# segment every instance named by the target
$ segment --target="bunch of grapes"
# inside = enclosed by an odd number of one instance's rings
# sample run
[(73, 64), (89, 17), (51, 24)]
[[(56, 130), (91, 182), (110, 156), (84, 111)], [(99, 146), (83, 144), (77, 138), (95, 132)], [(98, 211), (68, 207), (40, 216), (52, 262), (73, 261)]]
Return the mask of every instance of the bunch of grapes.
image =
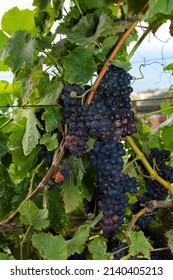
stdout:
[[(170, 161), (170, 151), (164, 150), (160, 150), (156, 148), (154, 148), (150, 150), (150, 152), (146, 157), (148, 161), (152, 167), (162, 178), (171, 183), (173, 182), (173, 167), (166, 165), (167, 164), (165, 163)], [(144, 177), (146, 184), (146, 188), (149, 193), (151, 199), (161, 200), (165, 199), (168, 195), (168, 191), (163, 186), (163, 185), (158, 182), (157, 181), (150, 178)], [(146, 171), (145, 167), (141, 166), (141, 169), (144, 175), (148, 175), (147, 171)]]
[[(108, 109), (107, 108), (104, 103), (104, 100), (100, 98), (94, 98), (94, 99), (89, 107), (86, 104), (86, 112), (85, 116), (86, 126), (88, 128), (89, 132), (89, 134), (96, 136), (98, 138), (103, 141), (108, 141), (114, 133), (115, 131), (115, 127), (114, 123), (110, 120), (109, 113)], [(94, 96), (97, 97), (97, 94)]]
[(80, 97), (85, 91), (85, 89), (84, 89), (79, 86), (75, 84), (67, 84), (69, 85), (65, 86), (62, 92), (62, 96), (64, 103), (63, 112), (66, 120), (66, 124), (68, 129), (68, 134), (65, 139), (65, 147), (69, 149), (72, 154), (76, 157), (81, 157), (85, 154), (88, 147), (86, 143), (88, 140), (88, 129), (86, 128), (85, 121), (85, 116), (83, 108), (81, 106), (81, 98), (77, 98), (75, 97)]
[(52, 151), (48, 151), (46, 147), (44, 146), (43, 146), (40, 151), (39, 154), (39, 156), (41, 160), (44, 159), (44, 163), (45, 165), (50, 167), (52, 163), (55, 150), (54, 152), (54, 150)]
[(167, 240), (163, 234), (154, 234), (149, 238), (152, 238), (153, 245), (153, 249), (160, 249), (155, 251), (154, 251), (150, 253), (151, 260), (173, 260), (173, 255), (168, 247), (167, 242)]
[(134, 133), (136, 133), (136, 121), (134, 117), (134, 114), (131, 108), (130, 95), (133, 90), (129, 85), (132, 78), (130, 74), (125, 72), (124, 69), (111, 65), (101, 81), (98, 88), (98, 92), (103, 93), (104, 103), (107, 108), (109, 112), (109, 118), (114, 124), (117, 131), (117, 135), (120, 136), (125, 137)]
[(103, 212), (104, 216), (101, 222), (101, 227), (103, 231), (105, 238), (109, 238), (118, 233), (118, 229), (124, 220), (124, 216), (125, 210), (128, 205), (128, 199), (127, 192), (132, 193), (136, 193), (138, 189), (138, 183), (135, 178), (131, 178), (126, 174), (122, 172), (124, 162), (122, 158), (125, 154), (123, 144), (116, 141), (102, 142), (104, 141), (97, 141), (94, 146), (93, 153), (91, 156), (91, 162), (95, 165), (97, 172), (97, 178), (99, 189), (98, 208), (100, 212)]

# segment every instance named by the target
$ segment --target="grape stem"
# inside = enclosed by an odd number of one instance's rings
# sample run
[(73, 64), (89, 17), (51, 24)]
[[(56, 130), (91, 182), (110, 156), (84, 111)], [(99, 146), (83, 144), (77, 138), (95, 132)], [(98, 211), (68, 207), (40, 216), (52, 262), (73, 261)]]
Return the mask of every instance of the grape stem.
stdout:
[(173, 189), (171, 185), (168, 181), (166, 181), (161, 177), (157, 174), (157, 173), (151, 166), (147, 160), (144, 154), (138, 147), (131, 136), (127, 136), (127, 138), (126, 138), (129, 144), (132, 148), (140, 160), (147, 170), (151, 178), (152, 179), (157, 181), (165, 187), (170, 193), (173, 197)]
[(139, 157), (138, 156), (136, 157), (125, 165), (122, 171), (123, 173), (127, 172), (125, 171), (128, 170), (129, 167), (134, 163), (139, 160)]
[(133, 230), (136, 222), (141, 216), (147, 213), (147, 212), (146, 208), (141, 209), (138, 213), (137, 213), (134, 215), (131, 221), (128, 226), (127, 231), (129, 231)]

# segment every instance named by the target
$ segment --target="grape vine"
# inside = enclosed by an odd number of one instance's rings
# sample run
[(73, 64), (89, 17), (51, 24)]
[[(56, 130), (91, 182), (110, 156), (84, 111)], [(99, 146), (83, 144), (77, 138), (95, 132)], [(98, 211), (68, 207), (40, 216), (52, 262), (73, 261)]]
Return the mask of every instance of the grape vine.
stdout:
[[(63, 2), (47, 0), (45, 4), (40, 1), (33, 1), (33, 11), (13, 8), (2, 17), (0, 36), (1, 42), (0, 49), (1, 58), (0, 71), (11, 70), (14, 75), (13, 83), (0, 82), (2, 101), (0, 113), (0, 234), (2, 241), (0, 245), (0, 259), (106, 259), (123, 260), (150, 259), (173, 259), (172, 240), (172, 202), (173, 190), (172, 143), (168, 136), (172, 131), (172, 108), (171, 99), (158, 111), (167, 113), (169, 119), (154, 133), (148, 125), (141, 122), (143, 116), (138, 117), (131, 103), (132, 83), (133, 78), (130, 74), (130, 59), (147, 34), (156, 31), (160, 24), (173, 16), (165, 5), (161, 14), (157, 1), (143, 1), (139, 5), (135, 0), (125, 1), (121, 6), (118, 1), (74, 1), (68, 12)], [(139, 40), (135, 27), (144, 19), (149, 25)], [(137, 42), (131, 52), (127, 55), (127, 46), (136, 39)], [(13, 14), (22, 20), (14, 22)], [(63, 250), (57, 250), (47, 251), (55, 246)], [(58, 25), (55, 30), (54, 23)]]

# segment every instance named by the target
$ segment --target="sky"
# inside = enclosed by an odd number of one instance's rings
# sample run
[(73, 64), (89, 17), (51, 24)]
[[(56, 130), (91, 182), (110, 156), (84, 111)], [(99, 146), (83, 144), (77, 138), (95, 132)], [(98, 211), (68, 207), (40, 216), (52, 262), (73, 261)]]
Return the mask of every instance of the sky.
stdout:
[[(173, 63), (173, 37), (170, 36), (169, 31), (169, 23), (162, 25), (156, 33), (155, 36), (150, 33), (142, 43), (133, 56), (130, 61), (132, 65), (131, 71), (129, 71), (132, 76), (136, 78), (132, 85), (134, 92), (139, 92), (144, 91), (150, 89), (155, 89), (157, 88), (162, 89), (166, 89), (170, 87), (173, 83), (173, 77), (170, 71), (163, 72), (163, 68), (170, 63)], [(4, 12), (17, 5), (20, 9), (32, 8), (32, 4), (33, 0), (5, 0), (1, 3), (0, 16), (0, 20)], [(5, 79), (10, 80), (12, 77), (9, 72), (0, 72), (0, 80)], [(137, 79), (141, 77), (140, 70), (141, 70), (144, 77), (143, 79)], [(134, 44), (131, 44), (128, 49), (128, 53), (130, 50)], [(138, 28), (139, 34), (141, 34), (141, 28)], [(69, 0), (65, 1), (69, 4)]]

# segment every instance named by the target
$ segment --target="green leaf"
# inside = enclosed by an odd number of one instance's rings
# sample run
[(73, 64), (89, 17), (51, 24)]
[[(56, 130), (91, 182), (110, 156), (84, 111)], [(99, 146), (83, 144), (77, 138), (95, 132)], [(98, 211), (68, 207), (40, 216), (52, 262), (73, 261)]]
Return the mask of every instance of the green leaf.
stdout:
[(14, 194), (14, 190), (12, 182), (10, 177), (7, 171), (3, 165), (1, 163), (0, 166), (0, 220), (5, 218), (11, 210), (12, 208), (12, 199)]
[(6, 154), (8, 150), (7, 143), (7, 137), (1, 130), (0, 132), (0, 158), (1, 158)]
[[(38, 103), (38, 105), (57, 105), (57, 101), (60, 96), (61, 92), (63, 88), (63, 85), (61, 81), (57, 80), (49, 86), (44, 90), (43, 90), (42, 94)], [(54, 113), (56, 112), (55, 110)]]
[(37, 127), (38, 121), (35, 115), (32, 110), (28, 110), (27, 116), (26, 128), (22, 141), (23, 151), (25, 156), (29, 155), (36, 146), (40, 137), (40, 133), (38, 131)]
[(129, 251), (129, 252), (132, 256), (139, 255), (137, 254), (141, 253), (143, 254), (145, 258), (149, 259), (150, 257), (150, 251), (148, 250), (152, 249), (152, 247), (150, 243), (149, 243), (147, 238), (145, 237), (143, 232), (141, 231), (138, 232), (130, 231), (128, 232), (127, 233), (128, 237), (130, 238), (131, 244)]
[(81, 227), (74, 235), (72, 239), (66, 241), (68, 250), (68, 254), (69, 256), (75, 254), (73, 253), (78, 253), (78, 254), (82, 253), (85, 247), (85, 244), (89, 236), (89, 228), (85, 228), (81, 229)]
[(173, 253), (173, 229), (170, 230), (165, 233), (165, 235), (168, 239), (168, 245), (172, 253)]
[(164, 144), (164, 148), (167, 149), (171, 149), (169, 150), (173, 151), (173, 141), (172, 137), (169, 136), (172, 135), (173, 131), (173, 125), (172, 125), (168, 127), (164, 127), (162, 131), (162, 135)]
[(107, 252), (106, 254), (107, 248), (107, 247), (106, 243), (98, 238), (95, 238), (90, 244), (88, 247), (89, 251), (91, 252), (93, 256), (93, 260), (106, 260), (110, 259), (110, 256)]
[(79, 4), (81, 5), (82, 9), (83, 7), (89, 10), (92, 9), (97, 9), (107, 7), (112, 4), (112, 0), (98, 0), (100, 1), (96, 0), (89, 1), (87, 0), (79, 0)]
[(126, 14), (129, 17), (133, 17), (135, 14), (135, 16), (141, 11), (143, 7), (147, 4), (148, 0), (142, 0), (138, 1), (134, 0), (125, 0), (126, 4), (125, 8)]
[(151, 17), (156, 14), (160, 13), (164, 14), (168, 15), (166, 14), (170, 15), (173, 9), (172, 0), (165, 0), (167, 1), (159, 0), (149, 0), (149, 7), (150, 7), (147, 12), (144, 18), (146, 19)]
[(34, 6), (38, 7), (40, 11), (45, 11), (46, 10), (48, 5), (50, 2), (50, 0), (43, 0), (45, 1), (41, 0), (34, 0), (33, 2), (33, 6)]
[(40, 140), (40, 144), (41, 144), (45, 145), (48, 151), (51, 151), (57, 149), (58, 147), (57, 133), (55, 133), (52, 135), (49, 133), (45, 133)]
[(78, 185), (76, 185), (75, 178), (71, 172), (70, 175), (64, 180), (63, 187), (63, 201), (64, 199), (65, 209), (66, 213), (70, 212), (76, 209), (79, 205), (82, 200), (83, 199)]
[(15, 171), (16, 175), (21, 176), (21, 178), (26, 176), (28, 172), (29, 171), (33, 168), (36, 162), (37, 156), (40, 150), (40, 148), (35, 148), (29, 155), (25, 156), (23, 152), (22, 140), (24, 133), (26, 121), (26, 118), (22, 117), (19, 122), (15, 122), (17, 123), (11, 128), (11, 132), (12, 132), (9, 138), (9, 149), (12, 155), (13, 161), (15, 165)]
[(55, 227), (54, 228), (54, 229), (59, 231), (68, 227), (68, 220), (67, 216), (65, 212), (64, 205), (61, 195), (61, 192), (59, 188), (58, 188), (47, 192), (47, 197), (46, 195), (47, 201), (48, 212), (48, 216), (51, 226)]
[(68, 253), (69, 255), (73, 255), (75, 252), (79, 254), (83, 252), (84, 248), (89, 236), (89, 230), (95, 226), (101, 219), (103, 216), (101, 212), (90, 224), (85, 224), (80, 226), (78, 230), (74, 235), (73, 238), (65, 242), (67, 242)]
[(10, 83), (4, 81), (0, 81), (0, 96), (1, 106), (6, 106), (13, 105), (14, 101), (19, 94), (21, 93), (19, 89), (12, 84), (8, 84)]
[(164, 67), (164, 71), (171, 70), (173, 70), (173, 63), (172, 63), (168, 64), (168, 65)]
[(47, 221), (48, 215), (48, 210), (46, 209), (40, 209), (31, 201), (23, 201), (20, 205), (20, 210), (19, 208), (21, 222), (25, 224), (26, 225), (33, 226), (35, 229), (40, 230), (45, 228), (48, 227), (49, 223), (48, 219)]
[(93, 75), (97, 68), (91, 53), (88, 49), (78, 47), (71, 51), (70, 54), (65, 58), (64, 65), (65, 73), (64, 78), (67, 82), (72, 83), (86, 84), (90, 79)]
[(59, 107), (55, 108), (57, 107), (53, 107), (51, 108), (46, 108), (43, 114), (42, 115), (42, 120), (46, 121), (45, 122), (46, 130), (48, 132), (50, 132), (57, 128), (60, 123), (62, 119), (62, 112)]
[(35, 25), (34, 16), (34, 11), (28, 10), (30, 9), (20, 10), (19, 8), (15, 7), (4, 13), (4, 14), (1, 21), (1, 26), (2, 30), (11, 35), (14, 32), (18, 30), (24, 30), (35, 34), (37, 33), (37, 29)]
[[(109, 14), (105, 11), (100, 15), (96, 15), (96, 13), (88, 14), (86, 16), (82, 16), (78, 23), (71, 28), (67, 28), (64, 24), (65, 23), (60, 24), (57, 28), (57, 33), (66, 35), (68, 40), (81, 46), (87, 46), (97, 41), (99, 37), (107, 37), (111, 35), (117, 34), (126, 31), (124, 30), (130, 26), (129, 22), (122, 21), (121, 23), (117, 22), (118, 23), (115, 22), (111, 19)], [(101, 48), (97, 51), (102, 50), (102, 48)], [(115, 44), (116, 40), (115, 42), (114, 40), (114, 46)]]
[(32, 35), (23, 30), (19, 31), (14, 32), (8, 41), (5, 45), (2, 50), (1, 57), (1, 59), (5, 59), (5, 63), (10, 67), (13, 72), (16, 72), (26, 64), (30, 69), (33, 67), (34, 55), (35, 50), (36, 46), (36, 42)]
[(171, 100), (167, 99), (168, 100), (164, 100), (161, 104), (161, 107), (160, 105), (161, 110), (165, 110), (164, 111), (163, 113), (167, 115), (171, 115), (173, 111), (172, 105), (171, 104)]
[(67, 258), (67, 248), (66, 243), (64, 239), (61, 235), (55, 236), (54, 236), (50, 233), (40, 233), (32, 236), (32, 240), (33, 246), (39, 250), (42, 257), (47, 260), (66, 260)]
[(8, 40), (9, 39), (4, 33), (1, 29), (0, 32), (0, 51), (2, 48)]
[(14, 260), (14, 257), (4, 253), (0, 253), (0, 260)]

